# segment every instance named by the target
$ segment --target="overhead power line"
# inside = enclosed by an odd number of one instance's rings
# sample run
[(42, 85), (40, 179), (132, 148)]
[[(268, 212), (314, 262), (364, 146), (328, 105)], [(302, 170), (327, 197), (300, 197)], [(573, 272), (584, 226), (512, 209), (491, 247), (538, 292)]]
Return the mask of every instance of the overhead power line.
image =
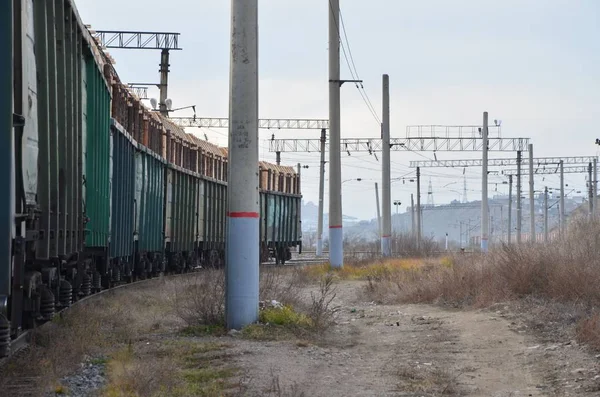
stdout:
[[(360, 80), (360, 78), (352, 53), (346, 30), (342, 13), (340, 8), (341, 31), (336, 20), (335, 24), (343, 55), (353, 80)], [(365, 104), (379, 126), (380, 126), (382, 122), (375, 109), (362, 83), (354, 83)], [(334, 7), (329, 0), (329, 4), (331, 9)], [(342, 37), (342, 31), (345, 41), (345, 45)]]

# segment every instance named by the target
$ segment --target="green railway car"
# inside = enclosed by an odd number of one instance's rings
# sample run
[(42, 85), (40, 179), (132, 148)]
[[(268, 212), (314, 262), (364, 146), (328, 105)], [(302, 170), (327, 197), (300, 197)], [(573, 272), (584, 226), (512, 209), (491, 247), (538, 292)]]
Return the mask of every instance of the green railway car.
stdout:
[(92, 288), (101, 287), (101, 275), (107, 275), (111, 228), (111, 174), (110, 117), (111, 91), (104, 73), (105, 63), (101, 52), (92, 36), (81, 20), (72, 0), (35, 1), (25, 0), (15, 4), (11, 17), (15, 24), (11, 26), (2, 25), (0, 29), (8, 28), (13, 36), (13, 48), (5, 51), (11, 63), (14, 80), (9, 90), (12, 95), (16, 123), (6, 134), (14, 134), (15, 142), (13, 150), (15, 187), (10, 185), (12, 238), (10, 257), (5, 262), (5, 271), (0, 279), (0, 313), (11, 313), (10, 333), (15, 336), (23, 329), (34, 326), (39, 319), (50, 319), (57, 309), (67, 307), (75, 300), (90, 293)]
[(113, 119), (111, 123), (112, 171), (111, 223), (110, 256), (114, 266), (112, 277), (113, 281), (120, 281), (121, 277), (131, 277), (133, 268), (134, 248), (135, 208), (135, 185), (136, 181), (135, 156), (137, 144), (129, 134)]
[(165, 193), (166, 198), (165, 205), (165, 238), (167, 258), (170, 267), (181, 271), (186, 264), (191, 265), (196, 247), (196, 234), (198, 218), (198, 202), (200, 194), (200, 182), (199, 175), (170, 164), (166, 171)]
[(301, 247), (300, 214), (301, 199), (300, 195), (282, 193), (278, 192), (262, 191), (260, 195), (260, 232), (261, 252), (262, 260), (266, 261), (269, 256), (274, 257), (277, 264), (283, 263), (287, 260), (291, 259), (291, 247)]
[(136, 176), (135, 195), (135, 228), (134, 232), (136, 273), (141, 273), (145, 271), (164, 271), (163, 257), (164, 247), (164, 229), (165, 173), (166, 165), (164, 160), (154, 152), (142, 145), (138, 145), (135, 157)]

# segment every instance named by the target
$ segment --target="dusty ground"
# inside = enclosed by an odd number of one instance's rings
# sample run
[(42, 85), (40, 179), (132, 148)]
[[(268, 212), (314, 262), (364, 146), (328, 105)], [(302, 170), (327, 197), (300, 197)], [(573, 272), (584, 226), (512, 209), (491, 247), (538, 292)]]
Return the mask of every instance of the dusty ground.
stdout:
[[(173, 308), (163, 302), (174, 286), (181, 291), (181, 284), (156, 282), (139, 290), (122, 291), (96, 305), (106, 312), (99, 324), (114, 320), (110, 332), (116, 335), (112, 340), (123, 345), (119, 348), (99, 347), (83, 367), (55, 384), (66, 385), (61, 395), (82, 396), (220, 396), (223, 390), (234, 396), (483, 396), (487, 397), (530, 396), (600, 396), (600, 359), (572, 340), (569, 332), (552, 323), (551, 316), (543, 315), (520, 303), (496, 304), (490, 309), (474, 311), (458, 311), (430, 305), (378, 305), (365, 299), (363, 281), (341, 281), (335, 284), (336, 294), (333, 304), (337, 308), (335, 324), (321, 335), (298, 338), (287, 335), (285, 340), (259, 341), (246, 339), (242, 332), (223, 336), (198, 337), (181, 335), (183, 323), (172, 316)], [(195, 383), (180, 393), (156, 393), (160, 386), (168, 383), (181, 365)], [(17, 392), (30, 377), (18, 377), (3, 387), (11, 395), (43, 395)], [(314, 285), (301, 290), (305, 298), (316, 290)], [(123, 352), (123, 347), (129, 354), (115, 362), (115, 352)], [(122, 301), (135, 308), (124, 312)], [(116, 391), (125, 391), (134, 386), (137, 394)], [(93, 328), (82, 328), (84, 334), (92, 332)], [(564, 308), (557, 308), (557, 312), (565, 313)], [(124, 337), (116, 338), (121, 331)]]
[(404, 305), (382, 306), (360, 300), (361, 282), (343, 282), (337, 285), (336, 305), (341, 306), (335, 326), (314, 345), (296, 341), (276, 342), (257, 342), (231, 338), (233, 365), (242, 369), (247, 379), (247, 395), (264, 395), (268, 392), (278, 395), (332, 396), (429, 396), (448, 395), (481, 396), (539, 396), (600, 395), (600, 377), (596, 360), (573, 342), (541, 341), (527, 329), (526, 324), (510, 314), (508, 306), (497, 305), (497, 311), (452, 311), (429, 305)]

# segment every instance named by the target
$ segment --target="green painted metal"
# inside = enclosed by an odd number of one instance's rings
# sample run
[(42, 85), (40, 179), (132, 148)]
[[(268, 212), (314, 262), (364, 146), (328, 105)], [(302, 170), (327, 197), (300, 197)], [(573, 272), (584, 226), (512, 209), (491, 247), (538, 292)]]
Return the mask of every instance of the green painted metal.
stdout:
[(86, 98), (86, 152), (85, 167), (86, 203), (85, 214), (87, 218), (85, 243), (87, 247), (108, 247), (110, 239), (111, 201), (111, 185), (110, 164), (111, 160), (110, 139), (110, 94), (91, 54), (87, 54), (85, 60), (86, 72), (85, 92)]
[(301, 200), (299, 196), (288, 195), (279, 193), (267, 192), (263, 191), (260, 195), (261, 222), (260, 223), (260, 241), (270, 246), (295, 246), (300, 242), (298, 229), (299, 221), (298, 216), (299, 212), (298, 210)]
[(165, 172), (166, 177), (165, 190), (165, 196), (164, 225), (164, 229), (165, 243), (169, 243), (172, 242), (173, 235), (172, 231), (173, 215), (173, 199), (174, 201), (173, 192), (173, 170), (166, 167)]
[(133, 256), (134, 242), (134, 228), (136, 219), (135, 208), (135, 189), (136, 183), (135, 150), (134, 143), (130, 141), (129, 137), (117, 128), (113, 126), (111, 129), (113, 142), (112, 153), (113, 160), (112, 185), (112, 206), (113, 212), (112, 217), (110, 255), (114, 258), (120, 257), (121, 258)]
[(206, 182), (201, 178), (198, 183), (199, 183), (199, 194), (197, 206), (198, 218), (197, 241), (200, 243), (206, 241), (206, 228), (205, 230), (206, 222), (205, 206), (206, 200)]
[(173, 176), (173, 197), (171, 225), (172, 234), (171, 243), (173, 251), (192, 251), (194, 248), (196, 224), (195, 222), (196, 216), (196, 193), (198, 182), (197, 177), (179, 170), (172, 169), (171, 172)]
[(165, 164), (147, 151), (138, 150), (135, 156), (136, 166), (135, 206), (136, 208), (136, 229), (138, 244), (138, 250), (141, 252), (162, 252), (164, 247), (163, 240), (164, 223), (163, 214), (164, 198)]

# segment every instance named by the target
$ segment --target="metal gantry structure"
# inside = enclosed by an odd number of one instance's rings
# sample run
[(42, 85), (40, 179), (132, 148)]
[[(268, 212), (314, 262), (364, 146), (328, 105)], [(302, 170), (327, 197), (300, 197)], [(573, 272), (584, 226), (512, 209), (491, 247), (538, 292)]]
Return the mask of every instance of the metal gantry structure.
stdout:
[[(384, 145), (393, 151), (413, 151), (417, 152), (424, 151), (464, 151), (483, 152), (484, 146), (488, 151), (501, 152), (528, 152), (530, 148), (529, 138), (511, 137), (501, 137), (499, 125), (487, 125), (487, 131), (493, 131), (493, 137), (486, 133), (487, 145), (484, 144), (483, 129), (479, 126), (467, 125), (465, 126), (408, 126), (406, 138), (390, 138), (389, 145), (384, 143), (384, 139), (372, 138), (350, 138), (340, 139), (340, 151), (330, 151), (330, 153), (353, 152), (366, 152), (370, 153), (383, 151)], [(279, 159), (281, 152), (318, 152), (323, 151), (320, 139), (270, 139), (269, 144), (269, 151), (277, 154)], [(419, 247), (421, 238), (420, 195), (420, 181), (418, 176), (417, 181), (416, 242)], [(420, 171), (417, 167), (417, 176)]]
[[(434, 160), (412, 161), (410, 163), (410, 168), (422, 167), (420, 168), (431, 167), (436, 167), (457, 168), (482, 166), (482, 159), (461, 159), (457, 160)], [(573, 157), (538, 157), (534, 158), (534, 165), (540, 166), (551, 165), (558, 165), (562, 162), (564, 165), (579, 164), (587, 164), (594, 161), (597, 157), (595, 156), (577, 156)], [(492, 167), (517, 166), (517, 158), (501, 158), (499, 159), (488, 159), (488, 166)], [(528, 164), (529, 159), (524, 159), (520, 162), (524, 165)]]
[(129, 88), (133, 93), (135, 95), (141, 99), (148, 99), (147, 90), (148, 92), (148, 87), (146, 86), (129, 85)]
[(155, 32), (108, 30), (91, 30), (90, 32), (100, 43), (102, 47), (107, 48), (147, 49), (151, 49), (182, 50), (179, 46), (179, 39), (180, 33), (166, 32)]
[[(596, 192), (597, 186), (595, 172), (597, 165), (597, 156), (546, 157), (528, 158), (522, 158), (520, 150), (515, 158), (488, 159), (488, 165), (494, 167), (516, 166), (516, 168), (502, 170), (501, 174), (509, 177), (509, 214), (511, 214), (512, 198), (512, 178), (517, 177), (517, 197), (521, 198), (521, 185), (522, 173), (521, 166), (526, 165), (536, 166), (530, 168), (530, 201), (533, 197), (532, 190), (533, 175), (539, 175), (560, 174), (560, 190), (559, 220), (560, 230), (564, 229), (566, 214), (564, 203), (564, 173), (587, 173), (590, 181), (595, 180), (590, 184)], [(453, 168), (480, 167), (484, 163), (482, 159), (460, 159), (456, 160), (438, 160), (410, 161), (410, 167), (417, 169), (418, 176), (421, 168)], [(517, 198), (517, 243), (521, 243), (521, 200)], [(596, 210), (595, 199), (590, 199), (590, 213)], [(511, 242), (511, 218), (509, 215), (508, 242)], [(597, 193), (590, 193), (590, 197), (597, 197)], [(570, 167), (564, 167), (566, 163)]]
[[(465, 137), (407, 137), (405, 138), (390, 138), (390, 150), (395, 151), (466, 151), (481, 152), (483, 147), (483, 138)], [(269, 152), (318, 152), (320, 148), (320, 139), (271, 139), (269, 143)], [(340, 152), (380, 152), (383, 148), (383, 140), (378, 138), (345, 138), (340, 140)], [(528, 152), (529, 138), (512, 138), (490, 137), (488, 141), (488, 151), (497, 151), (514, 152), (519, 151)]]
[[(166, 105), (168, 90), (169, 56), (171, 50), (183, 50), (179, 45), (179, 39), (180, 33), (166, 32), (121, 31), (99, 30), (90, 30), (90, 32), (96, 39), (102, 48), (128, 49), (151, 50), (161, 50), (160, 73), (160, 83), (154, 85), (158, 87), (160, 92), (159, 105), (159, 110), (163, 115), (168, 116), (169, 110)], [(149, 85), (146, 83), (132, 83), (131, 86), (140, 85)]]
[[(265, 129), (280, 129), (303, 130), (311, 130), (316, 129), (320, 130), (329, 128), (329, 120), (325, 119), (304, 119), (285, 118), (281, 119), (258, 119), (258, 128)], [(170, 120), (177, 125), (183, 128), (193, 127), (204, 128), (229, 128), (229, 118), (191, 117), (171, 117)]]

